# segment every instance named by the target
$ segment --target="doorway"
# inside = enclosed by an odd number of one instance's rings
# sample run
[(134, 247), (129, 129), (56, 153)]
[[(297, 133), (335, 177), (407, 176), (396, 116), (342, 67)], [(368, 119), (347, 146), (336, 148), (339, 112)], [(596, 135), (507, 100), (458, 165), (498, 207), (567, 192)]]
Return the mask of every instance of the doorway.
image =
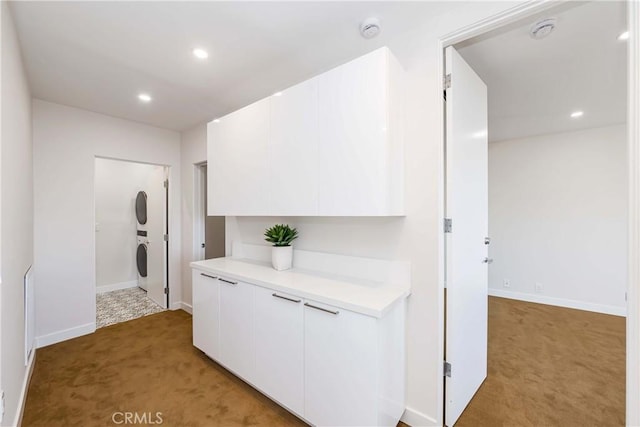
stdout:
[(96, 268), (96, 323), (98, 328), (107, 326), (162, 311), (168, 308), (167, 240), (168, 208), (168, 167), (164, 166), (101, 158), (95, 158), (95, 238)]
[[(447, 48), (445, 85), (452, 84), (446, 94), (446, 216), (454, 229), (446, 234), (446, 329), (445, 360), (453, 365), (444, 385), (445, 424), (518, 423), (514, 418), (485, 419), (467, 416), (496, 378), (510, 373), (539, 383), (536, 397), (521, 406), (528, 385), (521, 383), (509, 393), (509, 386), (517, 383), (515, 377), (500, 384), (500, 391), (492, 400), (503, 399), (502, 408), (522, 414), (532, 424), (566, 423), (567, 419), (582, 420), (582, 424), (624, 423), (625, 355), (624, 316), (626, 312), (627, 203), (626, 44), (617, 37), (627, 30), (626, 4), (594, 2), (562, 5), (479, 35)], [(533, 365), (548, 363), (547, 373), (564, 365), (565, 370), (544, 384), (545, 377), (507, 360), (492, 366), (492, 355), (509, 353), (518, 342), (523, 348), (535, 341), (539, 345), (519, 354)], [(468, 116), (483, 109), (473, 105), (485, 81), (489, 97), (488, 128)], [(612, 370), (591, 360), (595, 353), (619, 368)], [(499, 407), (478, 409), (493, 418), (501, 413)], [(586, 358), (562, 365), (581, 351), (588, 353)], [(532, 34), (546, 25), (558, 27), (543, 35)], [(609, 401), (593, 391), (608, 387)], [(586, 384), (581, 396), (574, 395), (581, 381)], [(489, 338), (489, 372), (487, 377), (487, 329)], [(460, 93), (474, 91), (473, 102)], [(519, 341), (520, 334), (533, 333), (526, 341)], [(558, 344), (556, 353), (539, 351), (545, 345), (551, 351)], [(502, 345), (502, 352), (492, 352), (492, 345)], [(567, 357), (554, 363), (554, 358), (562, 353)], [(556, 80), (543, 85), (545, 75)], [(535, 413), (527, 413), (527, 407), (537, 406)], [(597, 340), (603, 352), (592, 347)], [(479, 182), (487, 184), (482, 195)], [(452, 59), (455, 66), (448, 81)], [(534, 339), (545, 334), (548, 341)], [(474, 224), (486, 214), (487, 220)], [(590, 379), (587, 370), (596, 372)]]
[(225, 216), (207, 216), (208, 205), (207, 188), (208, 183), (207, 162), (203, 162), (195, 165), (194, 200), (194, 260), (201, 260), (224, 257), (226, 252), (225, 241)]

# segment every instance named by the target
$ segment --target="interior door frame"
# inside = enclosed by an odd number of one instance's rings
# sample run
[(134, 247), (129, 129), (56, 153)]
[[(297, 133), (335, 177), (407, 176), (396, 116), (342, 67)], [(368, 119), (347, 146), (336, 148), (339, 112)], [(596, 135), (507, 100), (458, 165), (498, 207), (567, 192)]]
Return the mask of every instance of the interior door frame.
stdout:
[(198, 163), (194, 164), (194, 185), (193, 216), (194, 220), (193, 227), (193, 248), (192, 246), (193, 255), (192, 260), (204, 260), (206, 248), (202, 247), (202, 243), (207, 241), (205, 233), (206, 229), (206, 218), (205, 214), (206, 210), (205, 201), (206, 197), (205, 193), (207, 177), (202, 167), (207, 166), (207, 161)]
[[(169, 187), (171, 180), (171, 171), (172, 169), (170, 165), (146, 162), (123, 158), (98, 155), (94, 155), (92, 159), (92, 175), (94, 180), (92, 213), (93, 215), (93, 224), (96, 224), (96, 206), (95, 185), (96, 163), (97, 159), (107, 160), (157, 166), (164, 168), (164, 178), (168, 184), (165, 190), (165, 209), (163, 213), (163, 232), (171, 238), (170, 232), (172, 229), (169, 219), (170, 211), (170, 200)], [(163, 287), (165, 290), (165, 296), (166, 310), (171, 308), (170, 300), (171, 296), (170, 291), (170, 263), (171, 259), (170, 246), (170, 240), (163, 241)], [(97, 291), (95, 251), (96, 245), (95, 231), (93, 234), (93, 248), (94, 252), (93, 263), (93, 281), (94, 295)], [(94, 298), (94, 317), (97, 316), (97, 300)]]
[[(628, 56), (627, 60), (628, 90), (627, 120), (628, 190), (628, 257), (629, 261), (627, 285), (626, 350), (626, 425), (640, 425), (640, 408), (637, 404), (640, 399), (640, 92), (640, 3), (626, 0), (629, 37), (627, 48)], [(444, 77), (444, 48), (480, 35), (551, 8), (565, 3), (569, 0), (561, 1), (529, 1), (471, 25), (462, 27), (439, 38), (438, 75)], [(444, 361), (445, 339), (445, 316), (446, 312), (445, 297), (445, 237), (444, 228), (440, 226), (439, 237), (439, 269), (438, 277), (439, 337), (438, 344), (439, 360)], [(445, 219), (446, 182), (445, 177), (445, 128), (445, 104), (441, 92), (437, 92), (442, 106), (439, 110), (441, 126), (438, 130), (440, 139), (439, 158), (440, 169), (439, 174), (440, 184), (438, 205), (440, 218)], [(438, 407), (437, 420), (440, 425), (444, 425), (444, 363), (438, 363), (438, 402), (443, 402)]]
[(170, 222), (170, 187), (171, 183), (170, 178), (170, 169), (168, 166), (164, 166), (164, 190), (165, 201), (164, 223), (163, 227), (165, 236), (167, 236), (163, 243), (164, 257), (163, 255), (164, 263), (164, 282), (165, 304), (166, 309), (170, 309), (170, 293), (169, 289), (170, 275), (170, 245), (169, 247), (170, 232), (169, 228)]

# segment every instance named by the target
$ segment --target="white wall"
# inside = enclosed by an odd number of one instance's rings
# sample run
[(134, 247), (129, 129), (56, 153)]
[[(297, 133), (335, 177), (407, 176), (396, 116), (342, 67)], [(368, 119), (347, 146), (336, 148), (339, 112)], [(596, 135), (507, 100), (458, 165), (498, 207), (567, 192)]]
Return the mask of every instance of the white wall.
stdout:
[(442, 356), (441, 327), (443, 319), (439, 240), (442, 229), (442, 215), (439, 204), (442, 189), (440, 148), (442, 77), (441, 60), (442, 52), (439, 48), (439, 39), (448, 33), (514, 6), (519, 2), (485, 2), (477, 4), (452, 2), (448, 12), (435, 16), (426, 16), (422, 27), (394, 39), (389, 46), (407, 71), (406, 82), (410, 89), (407, 94), (405, 136), (406, 218), (264, 218), (228, 217), (226, 223), (227, 251), (235, 238), (253, 243), (262, 242), (262, 231), (268, 225), (285, 220), (300, 230), (300, 237), (294, 245), (299, 249), (331, 252), (341, 254), (397, 260), (409, 260), (412, 264), (412, 293), (408, 307), (408, 332), (407, 412), (404, 419), (414, 425), (435, 425), (442, 422), (441, 378)]
[(1, 2), (2, 39), (1, 54), (2, 74), (1, 78), (2, 108), (0, 181), (1, 185), (1, 258), (0, 262), (2, 283), (0, 287), (1, 298), (0, 387), (5, 393), (5, 415), (1, 425), (16, 425), (21, 411), (21, 395), (27, 372), (24, 359), (24, 310), (23, 277), (33, 260), (33, 175), (31, 117), (31, 98), (15, 30), (7, 2)]
[(195, 188), (196, 172), (195, 165), (206, 161), (206, 124), (200, 124), (186, 131), (181, 134), (181, 153), (182, 187), (181, 201), (182, 219), (182, 269), (183, 297), (182, 301), (187, 305), (187, 309), (191, 308), (192, 296), (191, 271), (189, 263), (198, 259), (194, 242)]
[[(149, 198), (164, 199), (164, 167), (161, 166), (97, 158), (95, 162), (96, 265), (96, 288), (99, 293), (101, 287), (108, 287), (129, 282), (137, 282), (138, 275), (136, 261), (137, 237), (137, 221), (135, 211), (135, 202), (138, 191), (145, 191)], [(157, 270), (156, 277), (163, 277), (163, 263), (157, 263), (147, 268)], [(164, 222), (164, 210), (154, 212), (149, 211), (148, 215), (160, 218), (160, 224)], [(162, 235), (148, 238), (161, 241)], [(147, 204), (150, 209), (152, 204)], [(163, 232), (162, 226), (159, 232)]]
[(91, 332), (95, 329), (95, 271), (94, 160), (96, 156), (169, 166), (170, 182), (170, 299), (172, 309), (181, 301), (180, 249), (180, 135), (175, 132), (39, 100), (33, 100), (33, 115), (35, 208), (35, 265), (37, 326), (36, 331), (39, 346)]
[[(627, 179), (626, 128), (623, 124), (579, 131), (537, 136), (520, 139), (489, 143), (490, 213), (491, 256), (495, 262), (489, 267), (491, 292), (495, 295), (622, 315), (626, 313), (627, 243)], [(542, 284), (543, 290), (539, 293), (535, 289), (536, 282)], [(510, 280), (510, 288), (504, 288), (503, 279)]]

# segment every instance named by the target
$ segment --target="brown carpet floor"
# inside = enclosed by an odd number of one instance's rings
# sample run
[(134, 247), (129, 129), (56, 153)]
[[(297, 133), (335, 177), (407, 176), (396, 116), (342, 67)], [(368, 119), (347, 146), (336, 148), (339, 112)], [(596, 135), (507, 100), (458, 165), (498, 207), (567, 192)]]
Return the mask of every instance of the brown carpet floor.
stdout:
[(625, 319), (621, 317), (499, 298), (489, 297), (489, 337), (488, 374), (487, 378), (456, 424), (456, 427), (501, 426), (543, 426), (584, 427), (624, 426), (625, 416)]
[[(304, 425), (301, 421), (235, 377), (192, 346), (191, 339), (191, 316), (182, 311), (168, 311), (100, 329), (95, 333), (38, 350), (24, 415), (23, 426), (114, 426), (113, 413), (135, 412), (153, 421), (156, 412), (161, 412), (164, 426), (279, 426)], [(625, 372), (625, 322), (623, 318), (491, 297), (489, 301), (489, 374), (483, 385), (461, 417), (455, 427), (540, 426), (624, 426)], [(116, 421), (122, 421), (124, 415), (116, 414)]]
[[(232, 375), (192, 346), (191, 316), (182, 310), (159, 313), (100, 329), (93, 334), (39, 349), (27, 399), (22, 427), (115, 426), (112, 417), (115, 412), (135, 412), (157, 423), (139, 423), (135, 425), (158, 425), (155, 413), (160, 411), (164, 426), (206, 427), (223, 426), (285, 426), (304, 425), (301, 421)], [(123, 425), (124, 415), (116, 414), (114, 419)]]

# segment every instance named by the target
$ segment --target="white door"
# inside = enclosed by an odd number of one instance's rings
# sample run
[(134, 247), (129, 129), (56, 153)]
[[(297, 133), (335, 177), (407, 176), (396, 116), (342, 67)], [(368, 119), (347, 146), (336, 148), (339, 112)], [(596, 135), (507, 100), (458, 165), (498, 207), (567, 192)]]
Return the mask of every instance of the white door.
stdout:
[(166, 196), (164, 184), (165, 176), (165, 168), (161, 166), (155, 166), (152, 173), (149, 176), (146, 188), (147, 198), (147, 269), (147, 296), (162, 307), (167, 308), (165, 289), (165, 244), (164, 240), (165, 228)]
[(446, 360), (451, 366), (451, 376), (445, 378), (445, 425), (453, 426), (486, 377), (487, 373), (487, 359), (488, 247), (485, 243), (488, 231), (488, 186), (487, 87), (452, 46), (446, 50), (446, 73), (451, 75), (451, 84), (446, 93), (446, 216), (451, 219), (451, 232), (446, 234)]
[(300, 415), (304, 414), (303, 327), (303, 306), (301, 298), (264, 288), (255, 287), (255, 327), (256, 349), (256, 365), (255, 384), (269, 396), (296, 413)]

